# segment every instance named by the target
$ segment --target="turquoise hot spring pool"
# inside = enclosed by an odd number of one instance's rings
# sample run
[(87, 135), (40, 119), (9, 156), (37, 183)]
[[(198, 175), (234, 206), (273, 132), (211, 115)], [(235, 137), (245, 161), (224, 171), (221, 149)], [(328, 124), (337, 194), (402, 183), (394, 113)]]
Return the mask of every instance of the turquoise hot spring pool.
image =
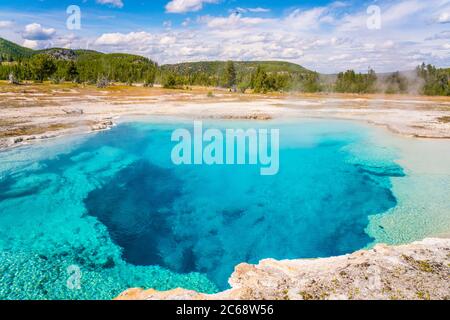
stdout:
[[(0, 152), (0, 299), (111, 299), (131, 286), (166, 290), (179, 287), (212, 293), (228, 288), (228, 279), (237, 264), (244, 262), (255, 263), (265, 258), (284, 259), (328, 257), (349, 253), (383, 241), (392, 243), (413, 240), (429, 234), (428, 229), (418, 234), (409, 231), (409, 226), (422, 216), (405, 218), (404, 224), (395, 221), (404, 217), (404, 199), (411, 194), (405, 185), (412, 189), (424, 177), (411, 174), (401, 163), (398, 147), (384, 145), (376, 140), (370, 127), (346, 121), (317, 120), (256, 122), (235, 121), (205, 122), (204, 127), (225, 128), (276, 128), (280, 130), (279, 173), (272, 176), (262, 176), (257, 165), (174, 165), (171, 160), (171, 134), (175, 128), (192, 128), (192, 121), (150, 119), (146, 121), (125, 121), (108, 131), (85, 135), (66, 137)], [(77, 289), (67, 284), (74, 278), (72, 266), (79, 268)], [(439, 179), (446, 187), (450, 176), (441, 174)], [(442, 200), (441, 209), (446, 210), (446, 202)]]

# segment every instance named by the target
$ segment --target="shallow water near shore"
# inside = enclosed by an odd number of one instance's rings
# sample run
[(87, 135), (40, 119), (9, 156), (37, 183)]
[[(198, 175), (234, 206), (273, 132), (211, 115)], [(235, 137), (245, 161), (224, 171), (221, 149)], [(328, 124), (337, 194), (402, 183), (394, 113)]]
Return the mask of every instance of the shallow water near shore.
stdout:
[[(378, 131), (367, 126), (345, 121), (311, 120), (260, 122), (229, 121), (205, 122), (206, 127), (221, 128), (280, 128), (280, 172), (274, 176), (260, 176), (260, 166), (215, 165), (175, 166), (171, 160), (171, 132), (178, 127), (192, 129), (192, 122), (147, 120), (122, 123), (111, 130), (86, 136), (70, 137), (0, 153), (0, 299), (111, 299), (129, 287), (141, 287), (165, 290), (181, 287), (211, 293), (228, 288), (227, 281), (235, 266), (242, 262), (256, 263), (263, 258), (285, 259), (327, 257), (349, 253), (369, 246), (377, 242), (400, 243), (443, 232), (450, 225), (444, 193), (434, 192), (433, 204), (435, 216), (423, 217), (428, 205), (422, 196), (419, 204), (414, 200), (420, 184), (427, 184), (428, 192), (449, 186), (450, 176), (445, 165), (439, 173), (432, 174), (402, 159), (404, 150), (387, 135), (380, 139)], [(67, 282), (80, 284), (80, 289), (71, 289)], [(74, 274), (68, 266), (76, 266), (82, 273)]]

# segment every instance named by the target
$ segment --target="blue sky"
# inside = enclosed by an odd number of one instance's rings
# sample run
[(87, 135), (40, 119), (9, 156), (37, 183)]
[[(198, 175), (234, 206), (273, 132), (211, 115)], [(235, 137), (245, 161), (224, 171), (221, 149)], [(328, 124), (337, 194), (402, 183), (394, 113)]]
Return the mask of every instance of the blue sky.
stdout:
[[(423, 61), (441, 66), (450, 66), (450, 0), (413, 0), (333, 1), (319, 0), (313, 1), (285, 0), (281, 1), (257, 0), (97, 0), (20, 0), (10, 1), (0, 0), (0, 36), (31, 48), (62, 47), (95, 49), (105, 52), (127, 52), (145, 55), (161, 63), (170, 63), (182, 61), (229, 59), (242, 60), (283, 60), (295, 62), (321, 72), (336, 72), (351, 68), (362, 71), (371, 67), (380, 72), (410, 69)], [(78, 5), (81, 11), (81, 29), (69, 30), (66, 25), (68, 15), (65, 11), (69, 5)]]

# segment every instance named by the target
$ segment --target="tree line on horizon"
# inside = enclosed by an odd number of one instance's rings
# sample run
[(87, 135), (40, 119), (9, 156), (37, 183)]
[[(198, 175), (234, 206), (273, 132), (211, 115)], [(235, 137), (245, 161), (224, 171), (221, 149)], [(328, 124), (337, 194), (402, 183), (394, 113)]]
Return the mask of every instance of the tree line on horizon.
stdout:
[(351, 93), (415, 93), (427, 95), (437, 95), (450, 96), (450, 69), (440, 69), (433, 66), (423, 64), (417, 67), (415, 71), (407, 74), (398, 72), (385, 75), (378, 75), (370, 68), (367, 73), (357, 73), (353, 70), (348, 70), (333, 76), (326, 76), (305, 69), (300, 71), (296, 70), (285, 71), (269, 70), (267, 63), (256, 64), (251, 69), (237, 70), (235, 61), (228, 61), (214, 72), (207, 69), (208, 62), (198, 70), (187, 69), (182, 71), (164, 66), (161, 67), (151, 60), (143, 57), (126, 54), (102, 54), (87, 51), (79, 53), (75, 59), (57, 58), (48, 53), (35, 54), (29, 58), (12, 59), (10, 56), (6, 58), (0, 55), (0, 79), (13, 81), (17, 83), (21, 81), (31, 81), (42, 82), (48, 80), (57, 83), (68, 81), (78, 83), (96, 84), (100, 86), (105, 86), (112, 82), (117, 82), (129, 84), (142, 83), (146, 86), (153, 86), (156, 82), (167, 88), (184, 88), (196, 85), (200, 86), (228, 88), (229, 90), (243, 92), (250, 90), (255, 93), (282, 92), (328, 92)]
[(0, 64), (0, 79), (9, 81), (12, 76), (16, 81), (29, 81), (42, 82), (46, 80), (50, 80), (54, 83), (68, 82), (95, 84), (106, 78), (109, 82), (121, 82), (129, 84), (136, 83), (143, 83), (147, 85), (154, 85), (158, 65), (149, 59), (142, 57), (124, 54), (116, 54), (102, 55), (94, 53), (86, 53), (74, 59), (57, 59), (49, 54), (43, 53), (34, 55), (28, 59), (22, 59), (17, 61), (4, 63)]

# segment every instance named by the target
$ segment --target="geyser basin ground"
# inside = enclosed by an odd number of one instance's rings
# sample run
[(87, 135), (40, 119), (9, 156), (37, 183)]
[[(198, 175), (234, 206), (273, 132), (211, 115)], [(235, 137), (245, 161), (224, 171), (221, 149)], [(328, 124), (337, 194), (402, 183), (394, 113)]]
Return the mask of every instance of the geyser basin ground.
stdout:
[[(164, 290), (180, 287), (211, 293), (227, 287), (227, 280), (236, 264), (243, 262), (255, 263), (264, 258), (286, 259), (324, 257), (349, 253), (377, 242), (399, 243), (448, 232), (450, 228), (449, 205), (445, 190), (449, 190), (450, 181), (447, 142), (423, 143), (419, 141), (396, 138), (371, 127), (341, 121), (237, 122), (209, 122), (205, 126), (224, 128), (280, 128), (280, 170), (276, 176), (260, 176), (259, 166), (174, 166), (171, 161), (171, 133), (175, 128), (192, 126), (192, 122), (150, 120), (146, 122), (123, 123), (109, 131), (81, 137), (65, 138), (0, 153), (0, 299), (66, 299), (71, 298), (110, 299), (129, 287), (143, 287)], [(434, 156), (424, 163), (417, 159), (423, 150)], [(80, 290), (71, 290), (68, 282), (79, 282)], [(71, 271), (70, 266), (77, 266), (82, 273), (78, 276)], [(434, 161), (442, 161), (442, 166), (434, 165)]]

